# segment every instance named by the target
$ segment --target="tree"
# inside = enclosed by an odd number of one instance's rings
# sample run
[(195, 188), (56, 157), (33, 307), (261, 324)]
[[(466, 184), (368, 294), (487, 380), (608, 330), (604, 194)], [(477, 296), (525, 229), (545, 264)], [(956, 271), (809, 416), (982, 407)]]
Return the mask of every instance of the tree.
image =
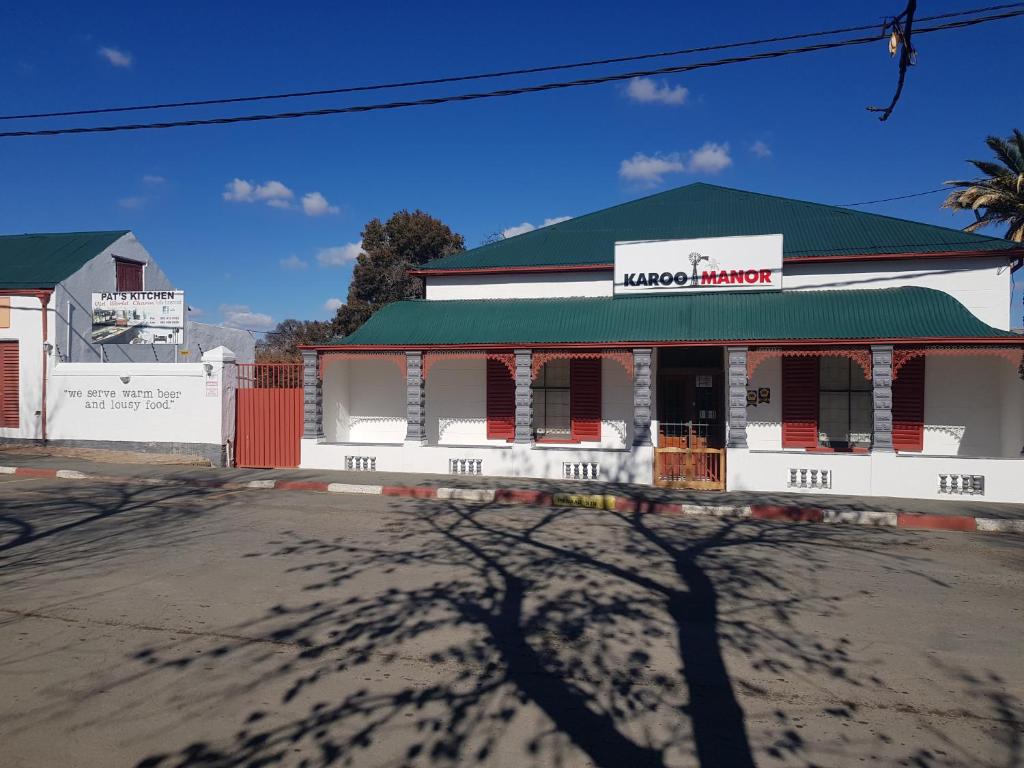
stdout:
[(376, 217), (368, 222), (362, 233), (362, 249), (355, 266), (346, 304), (339, 308), (333, 325), (337, 335), (348, 335), (358, 328), (380, 307), (398, 300), (419, 298), (423, 296), (422, 282), (407, 271), (434, 259), (454, 254), (464, 249), (464, 239), (441, 221), (420, 210), (395, 212), (385, 223)]
[(1016, 242), (1024, 242), (1024, 133), (1015, 128), (1012, 136), (1005, 140), (995, 136), (988, 136), (986, 143), (995, 155), (998, 162), (975, 160), (968, 161), (984, 174), (986, 178), (971, 180), (947, 181), (946, 184), (960, 188), (950, 194), (942, 206), (955, 210), (969, 210), (974, 212), (976, 220), (963, 229), (967, 232), (972, 232), (991, 224), (1007, 224), (1006, 238)]
[(262, 362), (279, 362), (296, 361), (302, 358), (297, 345), (324, 343), (337, 334), (332, 323), (321, 321), (305, 321), (294, 319), (287, 319), (277, 324), (275, 329), (267, 333), (262, 340), (257, 343), (257, 361)]

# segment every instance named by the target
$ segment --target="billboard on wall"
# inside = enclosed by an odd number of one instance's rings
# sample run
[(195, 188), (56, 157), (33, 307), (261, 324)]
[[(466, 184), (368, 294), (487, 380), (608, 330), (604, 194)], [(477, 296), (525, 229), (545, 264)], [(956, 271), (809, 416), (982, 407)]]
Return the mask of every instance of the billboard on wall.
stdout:
[(615, 294), (641, 294), (722, 291), (781, 290), (782, 284), (783, 235), (779, 234), (688, 239), (616, 242), (615, 246), (614, 289)]
[(180, 291), (140, 291), (134, 292), (92, 293), (92, 323), (91, 340), (98, 344), (182, 344), (185, 313), (184, 293)]

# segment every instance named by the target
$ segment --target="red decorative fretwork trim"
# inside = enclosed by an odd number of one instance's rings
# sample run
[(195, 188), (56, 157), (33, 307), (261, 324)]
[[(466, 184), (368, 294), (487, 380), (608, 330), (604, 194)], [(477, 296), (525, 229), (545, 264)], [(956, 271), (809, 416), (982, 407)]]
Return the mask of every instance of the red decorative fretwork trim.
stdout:
[(438, 351), (434, 352), (424, 352), (423, 357), (423, 378), (426, 380), (433, 365), (441, 360), (462, 359), (492, 359), (497, 361), (505, 367), (513, 378), (515, 377), (515, 364), (514, 353), (475, 351)]
[(398, 367), (404, 379), (407, 372), (407, 363), (405, 354), (400, 352), (372, 351), (360, 351), (358, 352), (322, 352), (319, 356), (319, 375), (322, 379), (325, 361), (329, 359), (384, 359), (393, 361)]
[(772, 358), (780, 358), (784, 356), (809, 357), (824, 357), (828, 356), (845, 357), (855, 362), (861, 367), (866, 379), (870, 381), (872, 377), (872, 362), (870, 349), (818, 348), (761, 348), (747, 351), (747, 371), (748, 379), (753, 377), (755, 370), (765, 361)]
[(1019, 347), (974, 347), (963, 345), (950, 345), (948, 346), (935, 346), (908, 348), (895, 348), (893, 352), (892, 369), (894, 379), (898, 376), (899, 370), (912, 359), (923, 356), (990, 356), (1001, 357), (1014, 364), (1024, 365), (1024, 351)]
[(630, 350), (544, 350), (542, 351), (534, 351), (532, 357), (531, 378), (535, 379), (546, 362), (562, 359), (610, 359), (620, 364), (632, 379), (633, 373), (633, 356)]

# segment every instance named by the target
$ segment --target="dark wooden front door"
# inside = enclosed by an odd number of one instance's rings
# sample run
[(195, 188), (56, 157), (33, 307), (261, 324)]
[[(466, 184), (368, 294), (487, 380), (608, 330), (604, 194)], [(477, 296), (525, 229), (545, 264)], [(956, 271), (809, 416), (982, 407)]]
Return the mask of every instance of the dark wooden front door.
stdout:
[(668, 368), (659, 372), (657, 384), (658, 444), (655, 453), (655, 483), (664, 486), (703, 489), (723, 489), (725, 480), (724, 466), (725, 414), (724, 391), (724, 373), (722, 368), (704, 367)]

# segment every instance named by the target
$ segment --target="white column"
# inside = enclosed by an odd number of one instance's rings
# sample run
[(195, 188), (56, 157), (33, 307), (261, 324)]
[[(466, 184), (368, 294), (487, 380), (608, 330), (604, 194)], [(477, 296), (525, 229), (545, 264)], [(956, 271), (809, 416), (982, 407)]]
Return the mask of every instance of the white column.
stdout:
[(532, 352), (528, 349), (516, 349), (515, 354), (515, 442), (530, 444), (533, 440), (532, 422), (533, 418), (532, 361)]

